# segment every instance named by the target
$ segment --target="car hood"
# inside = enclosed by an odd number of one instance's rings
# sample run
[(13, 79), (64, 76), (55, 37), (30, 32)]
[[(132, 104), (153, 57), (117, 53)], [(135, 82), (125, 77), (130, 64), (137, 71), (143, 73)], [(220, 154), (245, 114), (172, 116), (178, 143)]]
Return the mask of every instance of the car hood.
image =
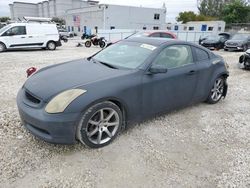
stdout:
[(239, 44), (240, 43), (244, 43), (246, 41), (244, 40), (229, 40), (225, 43), (235, 43)]
[(52, 66), (46, 67), (42, 69), (28, 79), (23, 87), (35, 96), (47, 102), (54, 96), (63, 91), (70, 89), (75, 88), (89, 84), (98, 81), (124, 75), (132, 72), (127, 70), (114, 69), (110, 68), (98, 63), (94, 63), (85, 59), (82, 59)]
[(219, 40), (203, 40), (203, 43), (210, 44), (212, 44), (220, 42)]

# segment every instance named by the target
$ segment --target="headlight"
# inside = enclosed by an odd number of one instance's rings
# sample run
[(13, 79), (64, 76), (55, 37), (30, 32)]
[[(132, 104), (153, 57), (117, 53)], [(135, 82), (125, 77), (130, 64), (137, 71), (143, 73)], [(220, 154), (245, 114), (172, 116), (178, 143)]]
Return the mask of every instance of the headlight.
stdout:
[(78, 97), (86, 92), (86, 90), (78, 89), (71, 89), (63, 92), (54, 97), (47, 105), (45, 109), (46, 112), (49, 113), (60, 113), (64, 111), (70, 103)]

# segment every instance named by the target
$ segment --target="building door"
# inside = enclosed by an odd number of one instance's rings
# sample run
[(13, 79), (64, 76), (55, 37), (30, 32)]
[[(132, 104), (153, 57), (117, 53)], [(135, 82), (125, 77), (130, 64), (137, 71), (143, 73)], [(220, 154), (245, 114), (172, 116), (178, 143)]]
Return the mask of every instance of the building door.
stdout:
[(202, 31), (207, 31), (207, 25), (202, 25), (201, 30)]

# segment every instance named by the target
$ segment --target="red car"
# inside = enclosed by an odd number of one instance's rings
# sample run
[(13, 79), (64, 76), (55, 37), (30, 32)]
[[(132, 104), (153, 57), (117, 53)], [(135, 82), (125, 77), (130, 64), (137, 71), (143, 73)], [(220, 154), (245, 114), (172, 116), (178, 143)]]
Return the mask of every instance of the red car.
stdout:
[[(168, 31), (164, 31), (156, 30), (158, 31), (153, 30), (155, 31), (141, 31), (133, 34), (125, 38), (126, 39), (132, 37), (148, 37), (161, 38), (176, 39), (177, 39), (177, 36), (173, 33)], [(119, 40), (117, 41), (113, 41), (107, 44), (107, 47), (119, 41), (121, 41)]]
[(136, 37), (151, 37), (162, 38), (177, 39), (177, 37), (174, 33), (167, 31), (161, 31), (157, 30), (159, 31), (142, 31), (137, 33), (131, 36)]

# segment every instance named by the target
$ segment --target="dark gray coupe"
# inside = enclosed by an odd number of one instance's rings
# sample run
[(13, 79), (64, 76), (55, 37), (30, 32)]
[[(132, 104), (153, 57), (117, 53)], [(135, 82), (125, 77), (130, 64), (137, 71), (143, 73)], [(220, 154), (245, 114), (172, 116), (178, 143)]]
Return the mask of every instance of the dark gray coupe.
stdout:
[(122, 130), (129, 124), (140, 121), (148, 117), (196, 103), (205, 101), (212, 104), (216, 103), (222, 98), (226, 96), (227, 90), (227, 85), (226, 80), (229, 74), (227, 69), (227, 65), (223, 59), (206, 49), (197, 45), (191, 43), (173, 40), (146, 38), (140, 38), (136, 37), (121, 41), (111, 46), (88, 58), (46, 67), (38, 71), (29, 78), (20, 90), (17, 97), (17, 103), (20, 115), (24, 125), (32, 134), (46, 141), (54, 143), (72, 144), (78, 140), (82, 143), (94, 148), (102, 147), (110, 143), (117, 135)]

